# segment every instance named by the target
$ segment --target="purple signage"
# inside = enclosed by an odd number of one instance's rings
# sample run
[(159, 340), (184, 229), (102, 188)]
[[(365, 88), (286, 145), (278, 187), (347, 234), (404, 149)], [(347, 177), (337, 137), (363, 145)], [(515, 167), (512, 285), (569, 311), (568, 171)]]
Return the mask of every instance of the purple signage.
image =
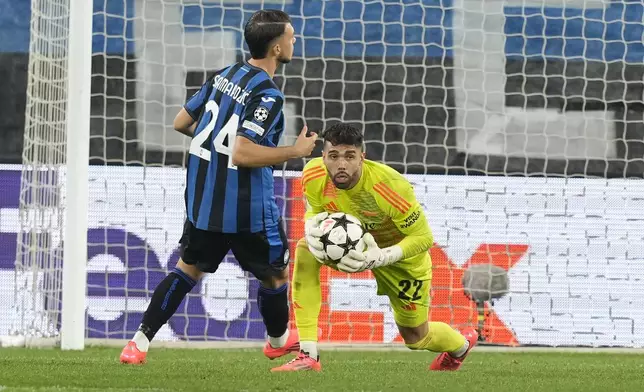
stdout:
[[(90, 221), (88, 233), (88, 259), (87, 292), (88, 300), (87, 323), (87, 336), (91, 338), (130, 338), (137, 328), (154, 289), (178, 260), (178, 241), (182, 226), (182, 214), (175, 214), (168, 224), (171, 228), (162, 236), (155, 234), (154, 240), (150, 240), (151, 235), (140, 230), (130, 231), (127, 225), (97, 224), (92, 214), (92, 181), (90, 181)], [(180, 306), (176, 314), (168, 323), (171, 334), (162, 334), (161, 339), (209, 340), (264, 339), (265, 330), (255, 301), (258, 281), (242, 272), (230, 253), (218, 272), (198, 284)], [(17, 165), (8, 170), (0, 170), (0, 253), (0, 275), (13, 275), (19, 227), (18, 215), (21, 171)], [(129, 179), (111, 174), (96, 182), (102, 187), (101, 181), (127, 183)], [(176, 197), (166, 199), (170, 203), (183, 202), (181, 186), (176, 186), (171, 191), (177, 193)], [(103, 167), (90, 170), (90, 177), (114, 170), (128, 170), (124, 168), (115, 169)], [(162, 215), (169, 206), (178, 211), (183, 209), (183, 205), (153, 205)], [(63, 244), (59, 242), (47, 253), (51, 255), (62, 255)], [(281, 195), (286, 191), (284, 181), (275, 181), (276, 194)], [(109, 214), (132, 214), (121, 207)], [(183, 182), (183, 170), (177, 169), (176, 178)], [(284, 211), (284, 198), (278, 198), (279, 207)], [(60, 274), (62, 269), (58, 268), (54, 273)], [(47, 181), (56, 181), (54, 176)], [(50, 240), (42, 244), (52, 244)]]

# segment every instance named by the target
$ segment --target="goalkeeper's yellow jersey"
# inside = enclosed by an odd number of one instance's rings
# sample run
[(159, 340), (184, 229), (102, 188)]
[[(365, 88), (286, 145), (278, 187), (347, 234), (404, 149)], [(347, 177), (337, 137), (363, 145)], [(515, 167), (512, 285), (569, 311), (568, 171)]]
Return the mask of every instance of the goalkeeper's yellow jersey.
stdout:
[(307, 210), (306, 215), (307, 219), (321, 212), (344, 212), (354, 216), (361, 220), (366, 228), (373, 236), (379, 246), (383, 248), (398, 244), (402, 248), (404, 260), (428, 257), (428, 250), (433, 244), (433, 237), (422, 208), (416, 198), (411, 184), (397, 171), (387, 165), (364, 159), (360, 181), (352, 188), (347, 190), (337, 189), (328, 174), (322, 158), (314, 158), (304, 167), (302, 178), (302, 190), (306, 200)]

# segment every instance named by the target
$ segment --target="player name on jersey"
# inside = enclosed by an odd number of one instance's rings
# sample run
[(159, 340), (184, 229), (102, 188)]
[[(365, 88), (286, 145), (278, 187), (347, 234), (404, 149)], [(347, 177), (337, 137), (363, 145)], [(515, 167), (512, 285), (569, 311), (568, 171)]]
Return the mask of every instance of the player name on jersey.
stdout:
[(239, 104), (244, 105), (247, 97), (250, 93), (249, 91), (243, 89), (236, 84), (221, 76), (222, 75), (217, 75), (213, 81), (213, 87), (223, 93), (228, 95)]

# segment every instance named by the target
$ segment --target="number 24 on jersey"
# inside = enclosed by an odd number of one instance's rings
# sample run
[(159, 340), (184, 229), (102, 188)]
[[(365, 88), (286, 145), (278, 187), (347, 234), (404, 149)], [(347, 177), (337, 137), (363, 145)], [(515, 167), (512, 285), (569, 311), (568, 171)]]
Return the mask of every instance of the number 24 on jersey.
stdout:
[[(215, 101), (208, 101), (205, 107), (206, 112), (211, 114), (211, 118), (206, 127), (193, 138), (190, 146), (189, 153), (207, 161), (211, 161), (211, 151), (201, 146), (210, 139), (218, 117), (219, 111), (219, 107)], [(216, 152), (224, 155), (228, 157), (228, 168), (236, 170), (238, 167), (232, 164), (232, 155), (239, 119), (238, 114), (233, 114), (223, 127), (217, 133), (213, 141), (213, 146)]]

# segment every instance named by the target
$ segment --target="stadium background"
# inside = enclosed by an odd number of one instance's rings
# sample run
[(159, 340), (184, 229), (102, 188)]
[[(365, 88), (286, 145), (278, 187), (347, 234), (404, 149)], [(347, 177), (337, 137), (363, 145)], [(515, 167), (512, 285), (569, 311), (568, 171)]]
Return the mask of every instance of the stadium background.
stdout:
[[(512, 295), (498, 302), (489, 321), (490, 340), (497, 343), (611, 345), (643, 346), (644, 250), (637, 242), (641, 239), (641, 185), (625, 177), (642, 177), (644, 166), (642, 4), (636, 1), (585, 1), (586, 8), (529, 7), (526, 1), (495, 2), (423, 0), (403, 7), (397, 2), (304, 2), (293, 0), (284, 8), (292, 15), (299, 40), (293, 62), (276, 78), (287, 95), (291, 138), (305, 119), (312, 129), (321, 129), (335, 119), (365, 123), (368, 157), (384, 161), (409, 174), (451, 175), (412, 178), (441, 246), (434, 249), (436, 317), (459, 325), (476, 319), (470, 303), (464, 299), (454, 272), (468, 262), (493, 262), (511, 270)], [(168, 128), (179, 106), (202, 82), (208, 72), (239, 57), (241, 19), (258, 6), (226, 2), (226, 8), (213, 4), (128, 1), (95, 1), (91, 137), (90, 206), (90, 254), (112, 253), (126, 268), (105, 273), (106, 258), (98, 258), (88, 279), (90, 300), (89, 337), (127, 338), (136, 327), (141, 309), (128, 298), (146, 297), (163, 274), (166, 263), (174, 261), (183, 205), (181, 196), (182, 167), (186, 142)], [(192, 339), (261, 338), (263, 332), (253, 298), (255, 281), (246, 282), (228, 262), (222, 278), (210, 282), (214, 295), (202, 301), (206, 283), (182, 307), (163, 337)], [(0, 92), (0, 153), (2, 163), (20, 164), (23, 133), (29, 44), (29, 1), (0, 1), (0, 67), (6, 85)], [(325, 338), (335, 341), (390, 341), (395, 339), (385, 302), (371, 294), (373, 282), (365, 275), (352, 277), (360, 284), (329, 274)], [(10, 296), (15, 253), (20, 167), (7, 165), (0, 172), (0, 243), (3, 250), (0, 260), (2, 288)], [(301, 234), (297, 179), (287, 178), (277, 186), (294, 241)], [(567, 139), (564, 148), (543, 138), (511, 137), (513, 119), (519, 127)], [(203, 54), (182, 49), (181, 43), (207, 42), (227, 50)], [(474, 87), (467, 85), (478, 75), (503, 77)], [(584, 128), (594, 136), (590, 139), (566, 133)], [(499, 249), (512, 249), (510, 257), (495, 259)], [(136, 222), (130, 218), (142, 211), (150, 221)], [(0, 334), (10, 328), (10, 318), (3, 318)], [(295, 161), (285, 169), (298, 171), (304, 163)], [(545, 125), (538, 119), (546, 114), (556, 119)], [(590, 178), (571, 181), (551, 178), (563, 176)], [(499, 176), (468, 179), (461, 174)], [(585, 118), (599, 119), (597, 130)], [(156, 226), (149, 223), (155, 215), (163, 221)], [(516, 214), (510, 213), (509, 200), (515, 202)], [(334, 302), (333, 288), (343, 297)], [(487, 50), (501, 50), (496, 57)], [(548, 180), (532, 179), (548, 174)]]

